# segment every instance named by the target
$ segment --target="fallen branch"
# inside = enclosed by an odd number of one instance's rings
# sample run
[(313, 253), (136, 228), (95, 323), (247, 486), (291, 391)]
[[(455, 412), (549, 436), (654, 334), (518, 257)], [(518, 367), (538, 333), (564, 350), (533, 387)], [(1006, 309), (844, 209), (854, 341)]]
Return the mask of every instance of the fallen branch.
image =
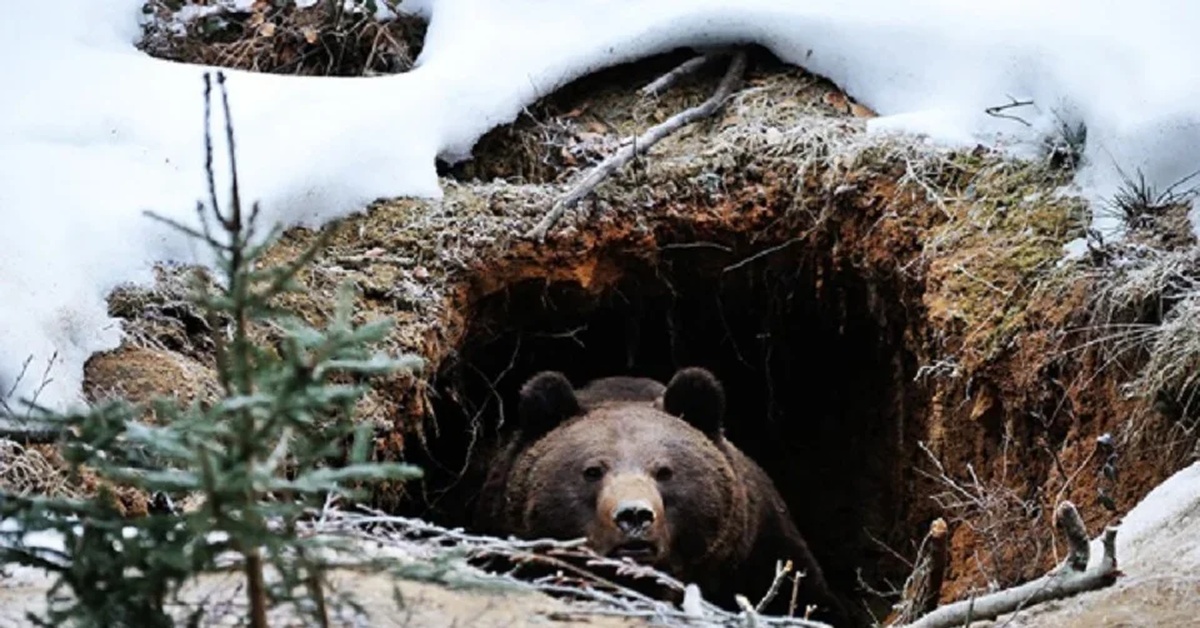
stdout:
[(715, 59), (719, 55), (713, 54), (706, 54), (695, 57), (684, 62), (672, 70), (643, 87), (641, 91), (644, 96), (654, 96), (668, 89), (683, 78), (697, 71), (709, 62)]
[[(529, 587), (562, 598), (575, 600), (555, 614), (564, 618), (604, 615), (649, 619), (656, 625), (682, 628), (744, 626), (750, 623), (761, 627), (829, 628), (828, 624), (804, 619), (759, 614), (752, 605), (738, 613), (731, 612), (703, 599), (696, 585), (687, 585), (652, 567), (598, 555), (585, 545), (585, 539), (566, 540), (501, 538), (472, 534), (460, 529), (448, 529), (422, 520), (390, 515), (364, 507), (357, 508), (358, 512), (340, 511), (327, 504), (316, 521), (301, 524), (302, 530), (317, 534), (332, 534), (371, 542), (414, 558), (422, 565), (447, 564), (447, 560), (503, 558), (512, 563), (514, 569), (498, 573), (490, 569), (479, 573), (476, 582), (493, 581)], [(648, 595), (603, 575), (602, 571), (647, 582), (652, 581), (682, 598), (681, 606)], [(517, 574), (530, 564), (548, 568), (549, 574), (532, 576)]]
[(565, 212), (592, 191), (603, 181), (639, 155), (644, 154), (654, 145), (677, 130), (698, 120), (712, 116), (721, 108), (732, 93), (734, 86), (742, 77), (746, 64), (746, 55), (744, 51), (739, 51), (734, 54), (728, 70), (713, 95), (698, 106), (684, 110), (660, 124), (654, 126), (599, 164), (570, 191), (555, 203), (541, 221), (527, 233), (526, 237), (544, 241), (546, 235)]
[[(1070, 502), (1063, 502), (1056, 512), (1056, 528), (1067, 537), (1071, 553), (1063, 563), (1042, 577), (1022, 585), (942, 607), (907, 625), (907, 628), (947, 628), (963, 625), (969, 616), (973, 620), (989, 620), (1045, 601), (1068, 598), (1077, 594), (1110, 586), (1119, 575), (1115, 551), (1116, 528), (1106, 528), (1102, 542), (1104, 555), (1096, 568), (1086, 569), (1088, 554), (1086, 538), (1077, 510)], [(1082, 544), (1077, 537), (1082, 535), (1085, 540)]]
[[(34, 428), (0, 427), (0, 440), (7, 440), (27, 445), (32, 444), (44, 445), (56, 443), (63, 432), (61, 428)], [(4, 416), (0, 416), (0, 421), (4, 420)]]

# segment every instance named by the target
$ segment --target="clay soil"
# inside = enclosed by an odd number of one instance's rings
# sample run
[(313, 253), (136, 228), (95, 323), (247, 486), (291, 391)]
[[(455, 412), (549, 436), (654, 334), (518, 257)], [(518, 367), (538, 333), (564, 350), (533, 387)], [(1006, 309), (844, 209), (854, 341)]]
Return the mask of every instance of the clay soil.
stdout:
[[(863, 110), (823, 79), (779, 64), (760, 50), (742, 89), (718, 117), (680, 132), (600, 188), (541, 243), (522, 237), (574, 177), (618, 146), (620, 139), (707, 97), (723, 69), (723, 62), (656, 99), (639, 97), (636, 89), (687, 57), (674, 54), (606, 71), (573, 84), (482, 140), (472, 161), (444, 169), (444, 200), (384, 199), (329, 227), (331, 238), (286, 304), (317, 325), (331, 316), (337, 285), (353, 283), (362, 320), (389, 315), (396, 324), (383, 349), (426, 357), (425, 372), (378, 381), (360, 410), (377, 428), (377, 458), (415, 460), (428, 471), (421, 485), (377, 487), (373, 505), (454, 525), (467, 525), (482, 453), (510, 426), (512, 396), (523, 380), (542, 368), (561, 369), (574, 380), (624, 372), (667, 378), (676, 367), (703, 363), (724, 379), (731, 398), (730, 437), (763, 464), (778, 484), (835, 587), (868, 617), (884, 618), (930, 521), (941, 516), (950, 524), (950, 561), (940, 598), (945, 602), (1038, 576), (1064, 556), (1048, 518), (1058, 500), (1073, 500), (1094, 535), (1182, 465), (1188, 450), (1170, 417), (1121, 391), (1138, 361), (1113, 359), (1088, 333), (1097, 272), (1090, 258), (1059, 264), (1063, 244), (1083, 234), (1082, 203), (1056, 191), (1071, 175), (1049, 160), (1017, 163), (983, 150), (941, 153), (909, 139), (865, 135)], [(156, 286), (120, 288), (109, 301), (128, 333), (120, 349), (92, 357), (85, 370), (89, 396), (212, 395), (212, 370), (205, 329), (184, 300), (179, 269), (163, 269)], [(313, 240), (313, 232), (294, 228), (272, 250), (273, 261), (291, 260)], [(1119, 482), (1106, 481), (1096, 439), (1107, 432), (1117, 445)]]

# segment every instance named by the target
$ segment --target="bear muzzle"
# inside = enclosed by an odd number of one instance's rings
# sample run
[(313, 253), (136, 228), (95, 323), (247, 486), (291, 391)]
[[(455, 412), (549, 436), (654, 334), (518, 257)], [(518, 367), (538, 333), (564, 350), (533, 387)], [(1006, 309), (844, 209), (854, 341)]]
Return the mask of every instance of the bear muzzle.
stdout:
[(599, 520), (591, 535), (591, 543), (598, 552), (617, 558), (630, 558), (640, 563), (656, 563), (666, 554), (669, 543), (667, 526), (664, 520), (662, 500), (652, 479), (643, 474), (621, 474), (610, 478), (599, 495), (597, 514)]

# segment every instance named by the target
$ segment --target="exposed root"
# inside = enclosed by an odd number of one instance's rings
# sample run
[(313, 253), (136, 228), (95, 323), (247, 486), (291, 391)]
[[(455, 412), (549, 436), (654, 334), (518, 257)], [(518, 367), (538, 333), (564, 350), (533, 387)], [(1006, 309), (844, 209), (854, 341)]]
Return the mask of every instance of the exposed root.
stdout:
[(598, 165), (569, 192), (557, 202), (547, 214), (526, 236), (543, 242), (546, 234), (562, 216), (564, 212), (596, 188), (599, 184), (637, 156), (644, 154), (658, 142), (677, 130), (700, 119), (710, 117), (720, 109), (732, 93), (734, 85), (742, 78), (746, 65), (746, 55), (743, 50), (734, 54), (729, 68), (712, 97), (696, 107), (690, 108), (651, 128)]
[(1103, 556), (1099, 564), (1091, 569), (1086, 569), (1088, 558), (1088, 544), (1078, 512), (1070, 502), (1062, 502), (1056, 513), (1057, 527), (1071, 548), (1071, 554), (1062, 564), (1042, 577), (1028, 583), (979, 597), (965, 600), (939, 608), (907, 626), (911, 628), (947, 628), (960, 625), (969, 620), (990, 619), (1047, 601), (1066, 598), (1085, 592), (1104, 588), (1113, 584), (1120, 573), (1117, 567), (1115, 548), (1116, 528), (1106, 528), (1103, 538)]

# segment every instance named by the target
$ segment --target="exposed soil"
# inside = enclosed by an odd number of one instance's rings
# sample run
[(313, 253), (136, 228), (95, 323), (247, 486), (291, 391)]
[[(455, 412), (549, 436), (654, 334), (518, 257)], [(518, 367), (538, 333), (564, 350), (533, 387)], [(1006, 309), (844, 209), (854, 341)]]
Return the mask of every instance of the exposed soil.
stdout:
[[(574, 173), (615, 150), (620, 138), (707, 96), (722, 65), (657, 99), (640, 99), (634, 89), (673, 64), (660, 58), (580, 81), (482, 141), (472, 162), (446, 169), (443, 201), (385, 200), (331, 227), (332, 239), (286, 304), (315, 324), (330, 316), (338, 283), (353, 282), (362, 318), (389, 315), (397, 321), (385, 348), (424, 355), (431, 366), (423, 375), (376, 382), (362, 410), (377, 427), (377, 457), (417, 461), (429, 475), (419, 487), (385, 486), (375, 491), (375, 505), (453, 525), (469, 525), (481, 451), (506, 429), (516, 388), (539, 369), (561, 369), (575, 382), (619, 372), (666, 378), (676, 367), (694, 364), (711, 368), (729, 388), (729, 437), (761, 463), (777, 482), (830, 581), (852, 604), (883, 619), (930, 520), (946, 517), (952, 537), (943, 601), (1038, 576), (1064, 554), (1053, 539), (1050, 515), (1058, 499), (1073, 499), (1094, 535), (1182, 464), (1189, 447), (1169, 418), (1121, 391), (1139, 357), (1115, 361), (1085, 333), (1096, 275), (1089, 259), (1059, 265), (1063, 244), (1083, 233), (1080, 202), (1053, 193), (1070, 175), (1052, 163), (1015, 163), (984, 151), (942, 153), (906, 140), (866, 135), (843, 95), (827, 82), (759, 55), (746, 85), (716, 120), (685, 129), (599, 189), (542, 245), (522, 238)], [(88, 361), (88, 391), (162, 392), (203, 391), (209, 358), (202, 330), (168, 297), (178, 291), (177, 274), (165, 271), (157, 286), (116, 292), (111, 305), (130, 333), (123, 348)], [(1111, 432), (1119, 454), (1120, 482), (1106, 484), (1095, 440)], [(295, 228), (272, 250), (276, 262), (295, 257), (314, 235)], [(1096, 498), (1101, 487), (1115, 506), (1112, 513)]]

